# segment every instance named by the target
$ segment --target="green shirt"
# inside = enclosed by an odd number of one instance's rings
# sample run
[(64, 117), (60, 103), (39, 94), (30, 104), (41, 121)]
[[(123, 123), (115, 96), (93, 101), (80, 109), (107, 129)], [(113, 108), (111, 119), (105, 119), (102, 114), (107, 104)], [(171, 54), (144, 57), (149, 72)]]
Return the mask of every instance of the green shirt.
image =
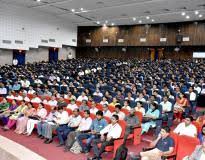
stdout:
[(0, 104), (0, 110), (4, 110), (8, 108), (9, 108), (10, 104), (8, 103), (2, 103), (4, 104)]

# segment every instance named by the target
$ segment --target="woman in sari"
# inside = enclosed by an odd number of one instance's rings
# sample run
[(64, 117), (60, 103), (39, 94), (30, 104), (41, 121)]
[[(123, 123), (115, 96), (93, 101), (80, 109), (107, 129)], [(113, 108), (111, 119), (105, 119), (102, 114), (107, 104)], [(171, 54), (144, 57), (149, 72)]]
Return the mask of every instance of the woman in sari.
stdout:
[(25, 133), (23, 133), (28, 135), (26, 136), (30, 136), (35, 126), (35, 124), (36, 124), (41, 121), (45, 119), (47, 115), (47, 110), (45, 109), (43, 104), (41, 103), (40, 103), (38, 108), (36, 114), (32, 116), (29, 116), (28, 123), (27, 121), (27, 125), (26, 129), (27, 128)]
[(176, 102), (174, 106), (174, 116), (176, 119), (174, 120), (180, 122), (182, 118), (182, 115), (185, 110), (185, 109), (188, 105), (188, 101), (185, 94), (184, 93), (180, 93), (179, 96), (179, 98), (176, 98)]
[(36, 109), (32, 107), (31, 103), (28, 103), (27, 105), (28, 107), (26, 111), (25, 112), (24, 116), (17, 119), (15, 133), (20, 134), (24, 133), (26, 130), (27, 123), (29, 115), (30, 116), (31, 116), (35, 115), (36, 111)]
[(9, 119), (9, 116), (13, 114), (15, 112), (13, 112), (17, 107), (17, 105), (16, 100), (12, 100), (11, 104), (8, 109), (5, 109), (0, 115), (0, 120), (4, 123), (2, 124), (6, 125)]
[(3, 129), (5, 130), (5, 131), (10, 129), (11, 128), (15, 125), (18, 118), (24, 115), (26, 110), (27, 110), (27, 104), (26, 106), (25, 101), (22, 101), (20, 106), (19, 106), (14, 110), (12, 115), (9, 117), (9, 121), (8, 121), (7, 125), (5, 125)]

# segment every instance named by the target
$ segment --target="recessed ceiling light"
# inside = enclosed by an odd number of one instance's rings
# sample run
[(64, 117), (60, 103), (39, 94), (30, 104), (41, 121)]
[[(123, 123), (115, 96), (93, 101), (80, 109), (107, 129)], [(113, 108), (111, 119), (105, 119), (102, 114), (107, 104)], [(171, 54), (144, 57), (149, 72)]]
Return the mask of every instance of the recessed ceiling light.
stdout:
[(71, 9), (72, 12), (75, 12), (75, 9)]
[(79, 9), (82, 11), (85, 9), (81, 8)]
[(142, 23), (142, 20), (139, 20), (139, 23)]
[(150, 21), (154, 22), (156, 20), (153, 19)]
[(100, 21), (95, 22), (98, 24), (100, 24)]
[(149, 15), (148, 17), (147, 15), (146, 19), (150, 19)]
[(201, 14), (200, 13), (199, 18), (202, 18), (204, 16)]
[(110, 24), (113, 26), (116, 24), (112, 23)]
[(133, 17), (133, 21), (136, 21), (136, 19), (137, 18)]
[(107, 24), (108, 22), (106, 19), (105, 23)]
[(190, 16), (188, 15), (187, 14), (186, 19), (190, 19)]
[(42, 0), (37, 0), (35, 1), (40, 2)]
[(198, 15), (199, 13), (199, 11), (195, 11), (195, 15)]
[(184, 16), (187, 14), (184, 12), (182, 12), (181, 15)]
[(105, 24), (103, 24), (103, 27), (107, 27), (107, 25)]

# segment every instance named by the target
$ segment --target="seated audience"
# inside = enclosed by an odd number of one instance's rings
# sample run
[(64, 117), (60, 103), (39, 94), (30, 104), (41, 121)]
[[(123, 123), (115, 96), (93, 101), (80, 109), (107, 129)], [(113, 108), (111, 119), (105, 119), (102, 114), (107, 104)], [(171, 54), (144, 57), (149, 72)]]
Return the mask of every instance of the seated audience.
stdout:
[[(82, 149), (82, 153), (87, 153), (89, 152), (91, 147), (91, 143), (93, 140), (94, 139), (98, 138), (99, 136), (100, 131), (107, 126), (107, 122), (106, 121), (103, 117), (103, 113), (102, 111), (98, 111), (96, 114), (96, 120), (95, 118), (92, 122), (91, 128), (91, 132), (85, 133), (81, 133), (78, 135), (77, 135), (76, 139), (81, 147)], [(83, 144), (83, 140), (86, 140), (86, 144)]]
[(96, 103), (93, 101), (92, 101), (90, 110), (89, 110), (91, 114), (97, 114), (95, 113), (99, 110), (96, 108)]
[(92, 124), (92, 119), (88, 116), (90, 116), (90, 112), (89, 110), (85, 110), (84, 113), (84, 118), (82, 118), (78, 128), (75, 130), (77, 131), (73, 131), (68, 134), (67, 139), (65, 145), (65, 151), (69, 151), (70, 149), (73, 145), (75, 141), (77, 136), (81, 133), (85, 133), (90, 131), (90, 128)]
[(73, 110), (78, 108), (78, 106), (76, 104), (74, 99), (71, 99), (70, 104), (67, 105), (67, 108), (72, 110), (73, 112)]
[[(111, 123), (105, 127), (105, 128), (100, 131), (100, 137), (96, 139), (93, 140), (93, 145), (94, 157), (91, 159), (102, 159), (101, 154), (103, 153), (106, 146), (112, 145), (114, 144), (114, 140), (118, 138), (120, 138), (122, 130), (121, 126), (118, 123), (119, 118), (118, 115), (113, 115), (111, 119)], [(98, 149), (98, 144), (101, 143), (101, 147), (99, 148)]]
[(198, 135), (198, 137), (200, 141), (201, 144), (204, 140), (205, 142), (205, 123), (202, 127), (201, 131)]
[(174, 130), (174, 133), (176, 133), (180, 135), (184, 135), (192, 137), (196, 137), (197, 135), (197, 128), (192, 124), (193, 118), (192, 116), (186, 116), (184, 120), (184, 122), (182, 122), (179, 124), (178, 125)]
[(161, 131), (156, 140), (155, 140), (150, 144), (151, 150), (143, 152), (140, 152), (141, 160), (160, 160), (162, 156), (165, 156), (171, 154), (174, 150), (174, 141), (170, 136), (170, 128), (168, 127), (163, 127), (161, 130)]
[(80, 112), (82, 111), (89, 110), (89, 107), (87, 105), (87, 101), (86, 100), (82, 100), (82, 103), (79, 108)]
[(104, 117), (106, 117), (111, 118), (112, 114), (108, 108), (108, 105), (104, 104), (106, 105), (103, 105), (103, 113)]
[(79, 113), (79, 109), (74, 109), (73, 113), (74, 114), (70, 116), (67, 124), (61, 125), (56, 129), (58, 140), (59, 138), (59, 145), (56, 147), (60, 147), (64, 145), (68, 134), (72, 131), (76, 130), (78, 127), (82, 118), (81, 117)]
[(145, 109), (143, 108), (143, 104), (140, 100), (139, 102), (138, 100), (137, 105), (135, 108), (135, 111), (140, 112), (141, 112), (144, 117), (145, 113)]
[(122, 106), (119, 104), (118, 103), (115, 107), (115, 112), (112, 113), (112, 115), (118, 115), (119, 119), (120, 120), (124, 120), (125, 116), (125, 112), (124, 114), (121, 110)]
[(124, 101), (124, 106), (122, 108), (124, 109), (131, 110), (131, 107), (129, 105), (129, 101), (127, 100)]

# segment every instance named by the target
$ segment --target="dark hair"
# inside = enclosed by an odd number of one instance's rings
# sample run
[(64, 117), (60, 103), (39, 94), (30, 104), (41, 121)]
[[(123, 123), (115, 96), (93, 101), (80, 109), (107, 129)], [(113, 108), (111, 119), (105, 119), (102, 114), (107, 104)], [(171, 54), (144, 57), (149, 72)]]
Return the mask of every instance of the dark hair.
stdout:
[(205, 123), (202, 127), (201, 132), (202, 135), (205, 135), (204, 131), (203, 133), (203, 128), (205, 128)]
[(186, 118), (184, 119), (188, 118), (192, 121), (191, 122), (193, 121), (193, 117), (189, 115), (188, 115), (184, 117)]
[(58, 110), (63, 110), (63, 108), (64, 107), (60, 106), (59, 105)]
[(160, 128), (164, 130), (168, 133), (170, 133), (171, 130), (170, 127), (166, 126), (162, 126), (164, 127)]
[(103, 112), (99, 110), (99, 111), (96, 112), (96, 116), (97, 115), (103, 116)]
[(153, 112), (158, 109), (158, 104), (154, 102), (151, 104), (156, 108), (151, 112)]
[(75, 111), (80, 112), (79, 108), (75, 108), (74, 110), (77, 110)]
[(88, 110), (84, 110), (84, 112), (88, 114), (89, 115), (90, 115), (90, 111)]
[(120, 104), (116, 104), (115, 107), (116, 108), (120, 109), (121, 111), (122, 106)]
[(115, 114), (111, 116), (113, 117), (118, 121), (119, 120), (119, 116)]

